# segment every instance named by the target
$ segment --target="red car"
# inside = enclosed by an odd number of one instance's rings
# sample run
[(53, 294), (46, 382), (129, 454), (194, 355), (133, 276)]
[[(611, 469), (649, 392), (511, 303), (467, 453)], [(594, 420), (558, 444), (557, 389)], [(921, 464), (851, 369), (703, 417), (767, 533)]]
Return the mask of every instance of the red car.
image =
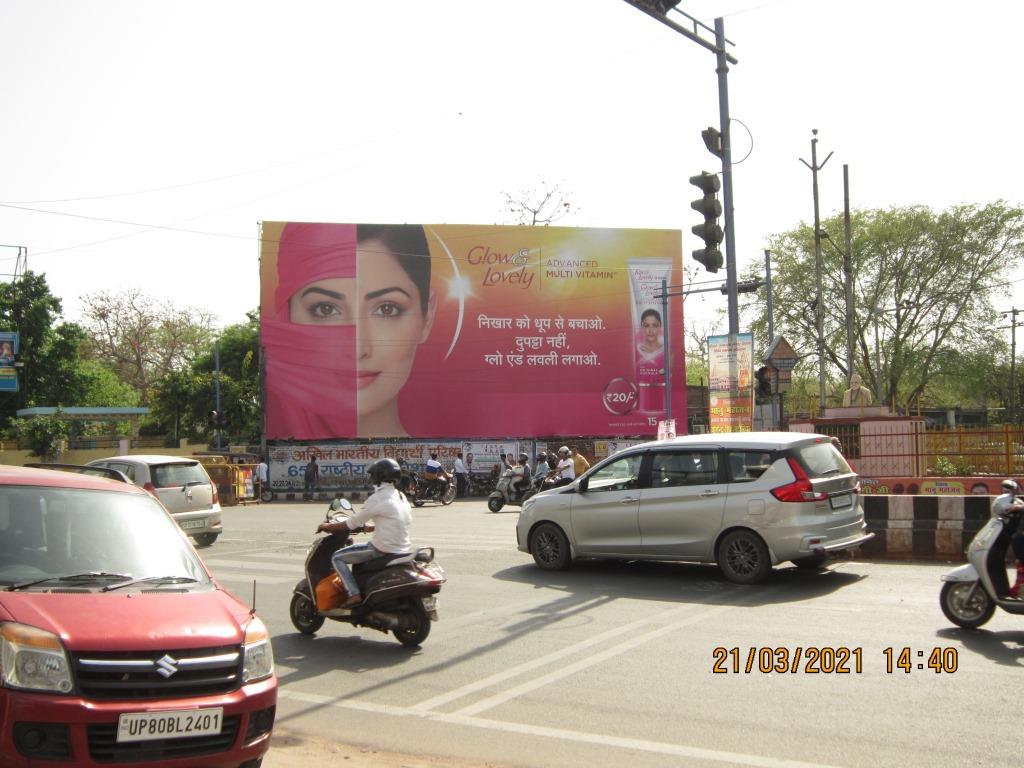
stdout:
[(0, 766), (74, 766), (256, 768), (268, 748), (275, 716), (277, 685), (268, 630), (247, 606), (214, 581), (186, 537), (164, 507), (151, 495), (137, 486), (89, 475), (0, 465)]

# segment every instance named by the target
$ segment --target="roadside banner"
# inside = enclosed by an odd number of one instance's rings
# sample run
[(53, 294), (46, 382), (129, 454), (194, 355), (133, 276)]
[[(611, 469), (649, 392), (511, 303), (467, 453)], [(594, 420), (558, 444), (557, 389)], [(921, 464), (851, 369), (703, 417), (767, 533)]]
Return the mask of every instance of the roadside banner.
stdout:
[(663, 318), (661, 287), (682, 281), (680, 231), (516, 226), (319, 224), (265, 222), (261, 225), (261, 336), (266, 372), (266, 434), (269, 439), (319, 440), (423, 437), (467, 440), (503, 436), (522, 438), (556, 435), (653, 436), (666, 411), (664, 322), (670, 323), (672, 354), (672, 412), (686, 424), (682, 298), (668, 297), (668, 318)]
[(710, 433), (751, 431), (753, 420), (753, 378), (752, 371), (753, 349), (753, 338), (751, 333), (708, 337), (710, 378)]

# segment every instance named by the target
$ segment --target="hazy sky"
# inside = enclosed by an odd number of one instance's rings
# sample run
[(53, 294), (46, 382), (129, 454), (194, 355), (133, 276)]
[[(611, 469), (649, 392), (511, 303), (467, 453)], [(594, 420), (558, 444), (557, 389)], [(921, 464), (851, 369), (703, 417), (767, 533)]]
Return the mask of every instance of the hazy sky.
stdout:
[[(263, 2), (256, 0), (0, 0), (0, 244), (27, 247), (29, 268), (43, 272), (73, 321), (84, 293), (137, 288), (156, 298), (210, 310), (226, 326), (258, 306), (258, 220), (509, 223), (501, 195), (558, 184), (570, 194), (574, 212), (557, 223), (570, 226), (679, 228), (687, 261), (694, 247), (691, 174), (720, 167), (701, 142), (700, 129), (719, 123), (714, 55), (619, 0), (524, 0), (501, 4), (464, 0), (361, 2), (350, 0)], [(924, 204), (940, 209), (960, 202), (1020, 201), (1020, 42), (1024, 2), (980, 0), (971, 4), (917, 0), (700, 0), (678, 6), (709, 24), (721, 14), (738, 63), (730, 69), (736, 224), (739, 265), (762, 260), (768, 236), (812, 219), (810, 155), (811, 128), (819, 129), (819, 162), (834, 151), (820, 177), (822, 216), (842, 210), (842, 164), (849, 164), (854, 207)], [(725, 306), (716, 292), (687, 303), (692, 316)], [(0, 272), (12, 272), (16, 249), (0, 248)]]

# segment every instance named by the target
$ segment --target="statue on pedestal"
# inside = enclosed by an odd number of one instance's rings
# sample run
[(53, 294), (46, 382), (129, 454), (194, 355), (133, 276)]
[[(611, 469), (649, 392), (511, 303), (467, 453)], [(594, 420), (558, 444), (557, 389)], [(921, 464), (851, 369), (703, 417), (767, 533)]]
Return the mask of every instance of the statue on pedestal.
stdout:
[(863, 386), (861, 375), (855, 373), (851, 376), (850, 387), (843, 395), (843, 407), (849, 407), (870, 406), (874, 399), (872, 392), (867, 387)]

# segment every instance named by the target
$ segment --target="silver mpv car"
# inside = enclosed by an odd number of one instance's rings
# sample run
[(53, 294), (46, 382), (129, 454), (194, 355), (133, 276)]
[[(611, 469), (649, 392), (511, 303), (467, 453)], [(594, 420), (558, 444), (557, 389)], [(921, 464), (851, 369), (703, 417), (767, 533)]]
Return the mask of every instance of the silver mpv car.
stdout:
[(716, 563), (730, 582), (749, 584), (763, 580), (773, 565), (789, 560), (802, 567), (818, 568), (831, 556), (854, 549), (875, 536), (867, 531), (859, 495), (859, 478), (827, 436), (804, 433), (763, 432), (689, 436), (635, 445), (599, 462), (570, 485), (543, 492), (525, 501), (517, 527), (518, 549), (531, 554), (540, 568), (560, 571), (576, 558), (606, 558)]

